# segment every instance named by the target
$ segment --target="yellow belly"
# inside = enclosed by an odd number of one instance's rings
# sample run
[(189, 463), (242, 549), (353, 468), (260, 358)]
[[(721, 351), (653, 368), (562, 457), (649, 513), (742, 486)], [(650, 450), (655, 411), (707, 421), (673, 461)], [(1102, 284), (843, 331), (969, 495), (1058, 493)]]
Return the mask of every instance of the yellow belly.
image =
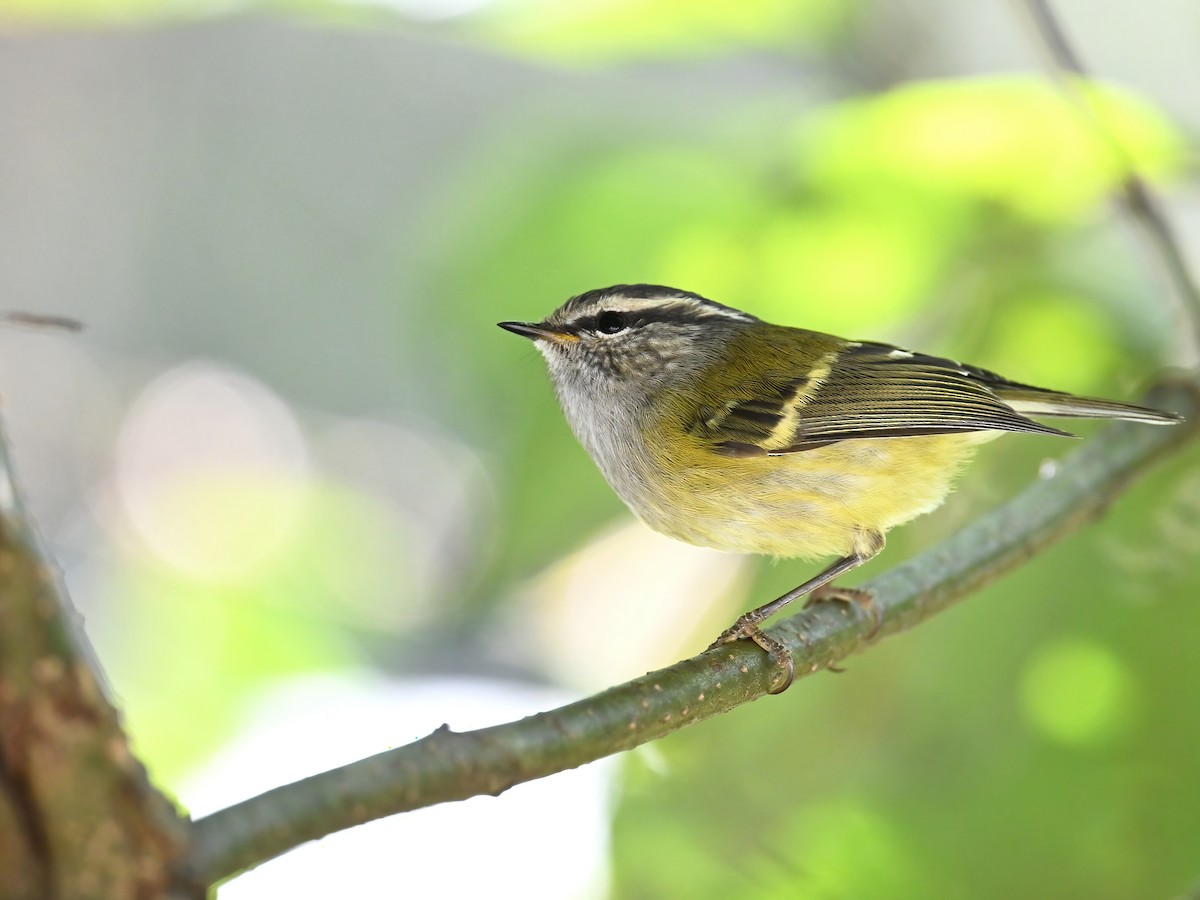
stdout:
[(951, 489), (954, 477), (979, 445), (999, 435), (999, 431), (962, 434), (844, 441), (807, 451), (778, 456), (740, 459), (722, 457), (695, 443), (673, 455), (651, 453), (647, 461), (659, 471), (641, 483), (656, 483), (656, 488), (625, 500), (650, 527), (688, 543), (730, 551), (808, 558), (850, 554), (854, 549), (856, 536), (867, 530), (881, 533), (938, 507)]

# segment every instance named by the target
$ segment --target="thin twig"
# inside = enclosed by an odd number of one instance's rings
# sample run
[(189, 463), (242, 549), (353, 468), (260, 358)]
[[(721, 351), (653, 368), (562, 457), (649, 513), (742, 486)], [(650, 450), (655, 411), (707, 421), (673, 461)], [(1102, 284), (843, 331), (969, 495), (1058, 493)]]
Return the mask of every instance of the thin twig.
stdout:
[(82, 322), (74, 318), (53, 314), (46, 314), (21, 311), (7, 311), (0, 313), (0, 320), (18, 325), (75, 332), (81, 331), (84, 327)]
[[(309, 840), (383, 816), (482, 794), (499, 794), (509, 787), (624, 751), (763, 696), (780, 672), (752, 643), (740, 642), (693, 658), (564, 707), (516, 722), (459, 734), (445, 726), (416, 742), (270, 791), (196, 821), (188, 875), (207, 885), (259, 864)], [(1182, 447), (1200, 431), (1196, 424), (1157, 428), (1118, 423), (1067, 459), (1054, 477), (1037, 482), (1018, 497), (935, 548), (868, 583), (882, 618), (879, 629), (837, 603), (818, 604), (770, 629), (794, 653), (798, 678), (809, 675), (885, 637), (907, 630), (1002, 575), (1104, 512), (1123, 489), (1159, 458)], [(1152, 395), (1150, 403), (1181, 412), (1195, 422), (1200, 408), (1200, 382), (1182, 379)]]
[(1200, 288), (1156, 193), (1137, 172), (1129, 155), (1095, 109), (1088, 94), (1081, 89), (1080, 81), (1089, 77), (1087, 69), (1055, 16), (1048, 0), (1017, 0), (1019, 6), (1026, 14), (1037, 44), (1056, 79), (1088, 125), (1110, 148), (1121, 163), (1124, 175), (1116, 195), (1117, 201), (1156, 259), (1167, 288), (1185, 325), (1181, 332), (1186, 343), (1185, 354), (1189, 366), (1200, 362)]

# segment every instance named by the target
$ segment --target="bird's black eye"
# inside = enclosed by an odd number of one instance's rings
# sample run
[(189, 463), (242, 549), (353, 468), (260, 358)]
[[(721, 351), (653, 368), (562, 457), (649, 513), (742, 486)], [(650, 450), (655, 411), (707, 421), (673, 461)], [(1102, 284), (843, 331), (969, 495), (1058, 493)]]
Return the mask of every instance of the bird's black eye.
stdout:
[(627, 326), (627, 322), (625, 316), (619, 312), (611, 311), (607, 311), (600, 314), (596, 321), (596, 331), (606, 334), (614, 334), (624, 330)]

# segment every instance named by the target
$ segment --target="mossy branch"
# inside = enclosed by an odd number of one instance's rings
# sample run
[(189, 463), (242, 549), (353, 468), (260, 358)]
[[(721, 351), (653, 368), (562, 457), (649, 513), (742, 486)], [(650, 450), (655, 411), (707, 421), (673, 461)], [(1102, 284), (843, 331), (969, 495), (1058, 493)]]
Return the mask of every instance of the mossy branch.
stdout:
[[(769, 691), (779, 671), (754, 644), (744, 642), (704, 653), (586, 699), (515, 722), (458, 734), (445, 725), (421, 740), (267, 792), (196, 821), (189, 873), (202, 884), (220, 880), (329, 833), (388, 815), (482, 794), (491, 794), (637, 746), (759, 698)], [(1103, 513), (1132, 480), (1165, 455), (1180, 449), (1198, 433), (1195, 424), (1159, 428), (1119, 423), (1067, 458), (1050, 477), (938, 546), (869, 582), (882, 616), (880, 630), (871, 635), (873, 623), (834, 602), (816, 605), (769, 630), (794, 652), (798, 678), (816, 672), (888, 636), (905, 631), (994, 580)], [(1148, 402), (1197, 420), (1200, 409), (1200, 381), (1181, 378), (1154, 391)]]
[(22, 504), (3, 434), (0, 430), (0, 897), (12, 900), (54, 897), (86, 898), (203, 896), (202, 888), (179, 884), (173, 879), (187, 842), (187, 827), (168, 801), (151, 786), (141, 765), (131, 753), (117, 713), (104, 693), (102, 677), (75, 611), (60, 584), (57, 571), (43, 554)]

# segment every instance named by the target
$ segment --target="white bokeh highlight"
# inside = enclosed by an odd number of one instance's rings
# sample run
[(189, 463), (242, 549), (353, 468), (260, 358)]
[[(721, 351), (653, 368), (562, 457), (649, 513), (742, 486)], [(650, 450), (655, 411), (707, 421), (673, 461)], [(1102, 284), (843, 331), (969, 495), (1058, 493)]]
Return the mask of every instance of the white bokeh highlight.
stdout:
[(129, 528), (142, 545), (162, 562), (202, 581), (235, 581), (271, 557), (283, 545), (305, 510), (310, 467), (303, 433), (288, 407), (263, 384), (244, 374), (211, 362), (191, 361), (164, 372), (146, 386), (125, 417), (116, 444), (115, 489)]
[(658, 534), (636, 520), (631, 520), (599, 535), (534, 580), (527, 593), (529, 626), (537, 636), (547, 669), (564, 682), (591, 690), (628, 679), (700, 651), (724, 626), (733, 597), (744, 597), (748, 579), (747, 557), (693, 546)]
[[(608, 894), (611, 799), (617, 760), (609, 759), (515, 787), (498, 797), (479, 797), (377, 820), (305, 845), (226, 883), (218, 891), (219, 900), (354, 898), (358, 900), (410, 897), (520, 897), (524, 900), (598, 900)], [(516, 683), (480, 679), (390, 680), (366, 675), (307, 677), (265, 693), (252, 708), (245, 728), (181, 788), (178, 797), (196, 818), (269, 789), (423, 737), (445, 722), (458, 732), (516, 719), (567, 702), (563, 693)]]

